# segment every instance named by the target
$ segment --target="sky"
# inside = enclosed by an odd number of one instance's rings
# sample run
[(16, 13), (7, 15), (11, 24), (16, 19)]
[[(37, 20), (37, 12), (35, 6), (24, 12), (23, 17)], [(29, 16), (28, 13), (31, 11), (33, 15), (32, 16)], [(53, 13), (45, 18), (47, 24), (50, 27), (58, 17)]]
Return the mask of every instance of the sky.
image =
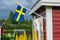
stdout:
[[(33, 5), (38, 1), (36, 0), (0, 0), (0, 19), (3, 18), (1, 19), (8, 18), (11, 11), (13, 11), (15, 14), (15, 11), (17, 7), (16, 2), (20, 2), (18, 3), (26, 7), (27, 8), (31, 9)], [(29, 14), (27, 10), (25, 17), (23, 18), (30, 20), (32, 18)]]

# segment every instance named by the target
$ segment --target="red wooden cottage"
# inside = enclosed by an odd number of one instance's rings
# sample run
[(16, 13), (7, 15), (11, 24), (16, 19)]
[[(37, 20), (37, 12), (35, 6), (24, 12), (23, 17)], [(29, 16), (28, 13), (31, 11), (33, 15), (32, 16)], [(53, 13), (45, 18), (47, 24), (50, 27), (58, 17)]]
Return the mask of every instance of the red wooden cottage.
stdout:
[[(33, 12), (36, 12), (36, 13), (32, 13), (32, 12), (30, 12), (30, 15), (32, 15), (33, 19), (32, 19), (33, 25), (35, 25), (34, 28), (40, 29), (39, 32), (40, 33), (41, 31), (40, 30), (41, 30), (41, 27), (42, 27), (43, 30), (42, 31), (44, 36), (43, 36), (43, 40), (60, 40), (60, 0), (38, 0), (37, 3), (33, 6), (33, 8), (31, 9)], [(40, 20), (39, 18), (42, 18), (44, 20), (40, 22), (39, 20)], [(41, 34), (39, 34), (40, 37), (39, 37), (39, 40), (42, 40), (41, 38)], [(40, 24), (40, 26), (38, 24), (42, 22), (43, 24)], [(39, 21), (39, 22), (36, 22), (36, 21)], [(43, 26), (41, 26), (41, 25), (43, 25)], [(40, 28), (39, 27), (40, 27)]]

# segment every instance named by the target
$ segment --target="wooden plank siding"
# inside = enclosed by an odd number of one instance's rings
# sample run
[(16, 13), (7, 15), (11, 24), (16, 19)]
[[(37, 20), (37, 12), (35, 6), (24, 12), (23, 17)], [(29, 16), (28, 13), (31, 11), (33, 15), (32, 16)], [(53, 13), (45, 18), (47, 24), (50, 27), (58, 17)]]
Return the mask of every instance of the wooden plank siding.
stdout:
[(53, 23), (53, 40), (60, 40), (60, 7), (52, 7), (52, 11)]
[(43, 19), (43, 28), (44, 38), (43, 36), (44, 40), (46, 40), (46, 23)]

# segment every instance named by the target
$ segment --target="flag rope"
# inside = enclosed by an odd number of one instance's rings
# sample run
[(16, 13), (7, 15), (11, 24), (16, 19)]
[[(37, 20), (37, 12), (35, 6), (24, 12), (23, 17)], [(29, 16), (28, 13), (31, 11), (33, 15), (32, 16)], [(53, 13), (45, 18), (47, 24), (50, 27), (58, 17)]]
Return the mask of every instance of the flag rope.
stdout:
[[(24, 7), (25, 8), (31, 12), (32, 13), (36, 14), (36, 15), (41, 17), (45, 19), (46, 19), (46, 18), (40, 15), (33, 11), (28, 8)], [(24, 6), (22, 5), (17, 2), (15, 3), (21, 6)]]

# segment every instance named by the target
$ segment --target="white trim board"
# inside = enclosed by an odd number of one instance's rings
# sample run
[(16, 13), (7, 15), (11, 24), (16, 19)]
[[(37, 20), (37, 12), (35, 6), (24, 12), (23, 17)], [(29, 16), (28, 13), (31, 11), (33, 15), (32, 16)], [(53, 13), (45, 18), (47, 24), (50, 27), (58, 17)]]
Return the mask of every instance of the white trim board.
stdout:
[(52, 7), (48, 6), (46, 8), (46, 29), (47, 35), (46, 33), (47, 39), (48, 40), (53, 40), (53, 32), (52, 27), (53, 29), (52, 24)]
[(49, 6), (60, 6), (60, 2), (42, 2), (42, 5)]

